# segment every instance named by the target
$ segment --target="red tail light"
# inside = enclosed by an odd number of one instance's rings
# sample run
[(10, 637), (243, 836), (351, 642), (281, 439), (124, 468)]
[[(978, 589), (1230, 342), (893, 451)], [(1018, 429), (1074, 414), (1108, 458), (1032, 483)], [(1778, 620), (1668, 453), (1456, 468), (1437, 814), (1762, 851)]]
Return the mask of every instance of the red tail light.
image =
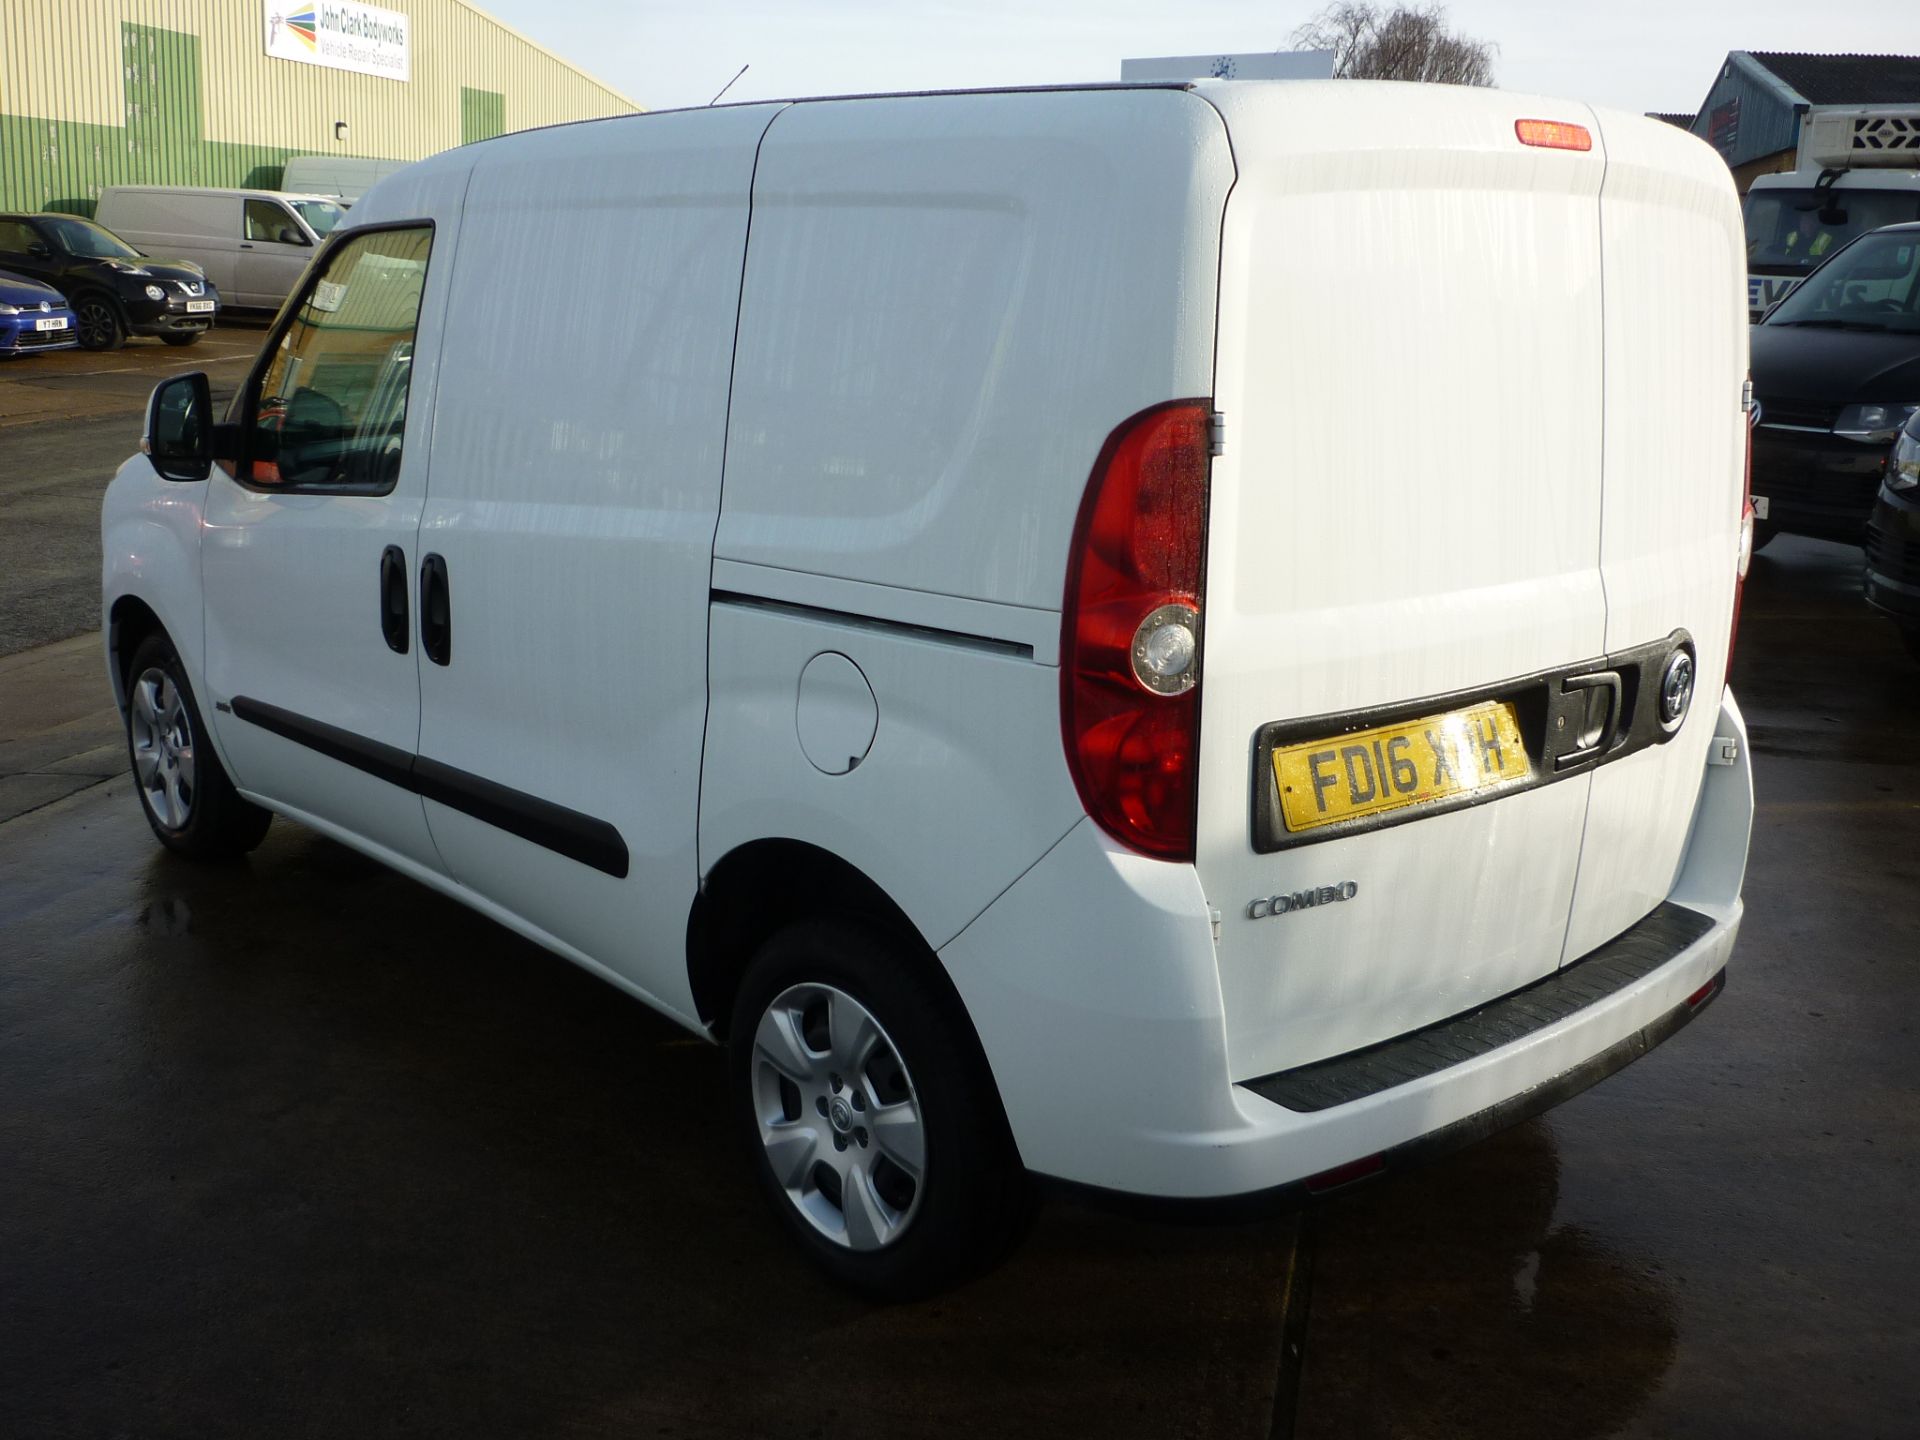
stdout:
[(1095, 465), (1076, 526), (1064, 602), (1062, 657), (1062, 726), (1067, 760), (1084, 807), (1106, 831), (1138, 852), (1180, 861), (1193, 858), (1199, 718), (1198, 666), (1211, 404), (1201, 399), (1156, 405), (1124, 422), (1107, 440)]
[(1751, 494), (1752, 440), (1755, 421), (1751, 379), (1746, 382), (1741, 411), (1745, 422), (1745, 453), (1737, 557), (1736, 585), (1728, 641), (1726, 674), (1730, 677), (1734, 646), (1739, 624), (1744, 588), (1752, 557), (1755, 519)]

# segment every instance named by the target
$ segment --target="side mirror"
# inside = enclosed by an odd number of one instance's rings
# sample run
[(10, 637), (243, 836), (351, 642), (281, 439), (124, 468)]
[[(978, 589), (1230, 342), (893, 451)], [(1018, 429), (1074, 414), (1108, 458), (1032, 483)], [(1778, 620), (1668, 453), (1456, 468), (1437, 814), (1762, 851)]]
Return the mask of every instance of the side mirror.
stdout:
[(293, 245), (306, 246), (310, 243), (300, 231), (292, 227), (284, 226), (279, 228), (277, 237), (278, 243)]
[(36, 240), (29, 242), (25, 253), (34, 258), (45, 259), (51, 257), (51, 251), (48, 245), (43, 241)]
[(213, 460), (237, 458), (237, 426), (213, 422), (209, 382), (203, 371), (171, 378), (155, 388), (150, 398), (141, 448), (162, 478), (173, 481), (191, 482), (207, 480)]

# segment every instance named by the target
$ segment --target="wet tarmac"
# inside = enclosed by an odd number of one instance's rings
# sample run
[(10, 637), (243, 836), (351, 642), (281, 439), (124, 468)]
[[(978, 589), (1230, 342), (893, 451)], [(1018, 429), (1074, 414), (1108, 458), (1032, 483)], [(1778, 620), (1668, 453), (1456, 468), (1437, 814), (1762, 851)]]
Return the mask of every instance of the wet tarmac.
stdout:
[[(1735, 678), (1752, 726), (1759, 800), (1745, 926), (1723, 998), (1671, 1043), (1555, 1112), (1418, 1173), (1347, 1191), (1305, 1215), (1222, 1229), (1157, 1225), (1050, 1203), (1010, 1264), (935, 1303), (876, 1310), (829, 1289), (786, 1249), (724, 1132), (720, 1056), (583, 974), (347, 850), (282, 821), (248, 862), (209, 870), (174, 861), (152, 844), (125, 781), (94, 784), (0, 824), (0, 1436), (1073, 1436), (1909, 1436), (1920, 1434), (1920, 1055), (1912, 1016), (1920, 1005), (1920, 772), (1914, 765), (1920, 672), (1857, 597), (1858, 552), (1783, 537), (1755, 564)], [(79, 747), (99, 728), (66, 718)]]

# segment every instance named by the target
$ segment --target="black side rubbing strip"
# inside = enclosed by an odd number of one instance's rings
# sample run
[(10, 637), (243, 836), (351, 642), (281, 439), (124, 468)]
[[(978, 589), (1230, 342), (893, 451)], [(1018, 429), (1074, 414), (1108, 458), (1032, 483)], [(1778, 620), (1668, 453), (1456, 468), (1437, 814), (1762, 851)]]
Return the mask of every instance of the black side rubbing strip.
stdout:
[(414, 761), (413, 786), (421, 795), (616, 878), (626, 878), (630, 855), (617, 829), (609, 823), (421, 756)]
[(356, 734), (244, 696), (234, 696), (231, 710), (238, 718), (402, 788), (415, 789), (411, 777), (414, 757), (410, 752), (362, 737)]
[(1627, 931), (1551, 975), (1471, 1011), (1375, 1045), (1318, 1062), (1243, 1082), (1244, 1087), (1290, 1110), (1314, 1112), (1346, 1104), (1425, 1077), (1504, 1046), (1562, 1020), (1652, 973), (1710, 932), (1714, 922), (1705, 915), (1666, 901)]
[(231, 711), (239, 718), (408, 791), (438, 802), (613, 877), (626, 878), (631, 858), (622, 836), (612, 824), (441, 763), (247, 697), (234, 696)]

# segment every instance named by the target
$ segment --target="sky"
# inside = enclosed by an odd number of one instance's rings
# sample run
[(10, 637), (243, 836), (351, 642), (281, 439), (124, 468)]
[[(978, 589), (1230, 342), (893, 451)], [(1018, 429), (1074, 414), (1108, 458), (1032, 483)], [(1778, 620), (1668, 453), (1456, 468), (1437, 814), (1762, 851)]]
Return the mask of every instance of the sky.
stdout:
[[(477, 5), (650, 110), (706, 104), (743, 64), (751, 67), (726, 95), (729, 101), (859, 92), (1118, 80), (1123, 57), (1288, 49), (1291, 34), (1324, 0), (1028, 0), (807, 0), (801, 4), (766, 0), (474, 0)], [(1920, 0), (1605, 0), (1576, 6), (1559, 0), (1454, 0), (1447, 8), (1454, 27), (1497, 44), (1496, 81), (1502, 87), (1639, 111), (1694, 111), (1706, 95), (1728, 50), (1920, 54)]]

